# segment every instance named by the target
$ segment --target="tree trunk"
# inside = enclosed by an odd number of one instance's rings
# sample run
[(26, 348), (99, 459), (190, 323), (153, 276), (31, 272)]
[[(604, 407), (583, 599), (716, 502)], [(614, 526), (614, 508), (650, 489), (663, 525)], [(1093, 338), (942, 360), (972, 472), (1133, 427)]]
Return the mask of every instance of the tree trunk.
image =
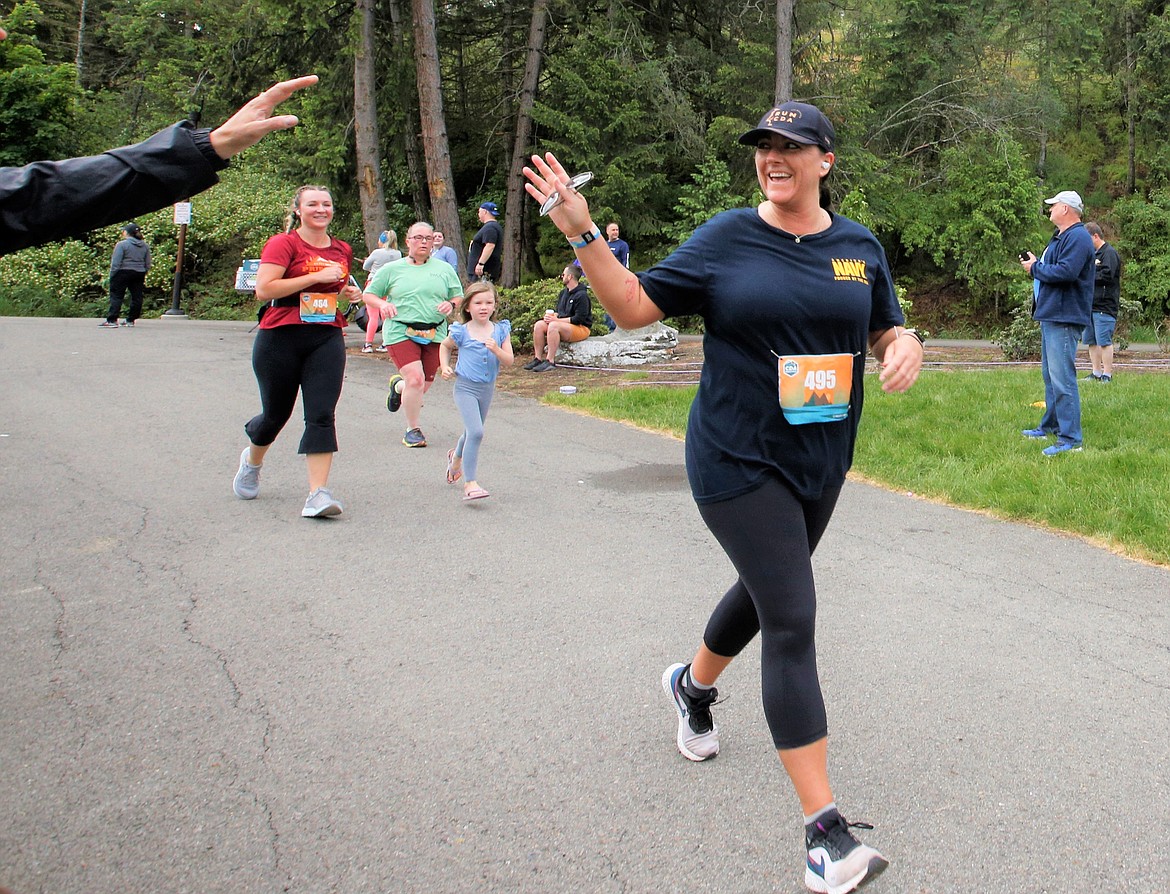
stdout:
[(537, 90), (546, 35), (548, 0), (534, 0), (522, 86), (517, 110), (515, 132), (507, 185), (504, 227), (502, 286), (513, 287), (520, 283), (522, 230), (523, 219), (530, 206), (524, 190), (522, 169), (528, 158), (532, 128), (531, 114)]
[(77, 47), (75, 61), (77, 80), (78, 85), (82, 87), (83, 77), (84, 49), (84, 42), (86, 27), (87, 0), (81, 0), (80, 5), (77, 39)]
[(447, 244), (454, 248), (458, 257), (461, 274), (466, 270), (466, 254), (456, 198), (453, 192), (453, 177), (441, 89), (441, 78), (438, 54), (433, 0), (411, 0), (414, 23), (414, 40), (420, 119), (429, 193), (435, 227), (445, 234)]
[(543, 279), (547, 278), (537, 249), (539, 240), (539, 231), (537, 225), (537, 215), (526, 214), (522, 223), (525, 237), (522, 241), (524, 255), (527, 259), (528, 269), (533, 272), (536, 279)]
[[(408, 170), (411, 178), (413, 203), (417, 220), (424, 220), (431, 217), (425, 172), (421, 157), (421, 148), (419, 144), (419, 129), (415, 102), (404, 102), (403, 118), (405, 125), (403, 132), (403, 147)], [(388, 4), (391, 18), (392, 30), (392, 45), (395, 58), (399, 60), (405, 60), (407, 55), (407, 46), (399, 0), (389, 0)]]
[(358, 18), (358, 41), (354, 57), (354, 104), (356, 171), (359, 190), (362, 219), (367, 251), (377, 248), (379, 235), (386, 227), (385, 199), (381, 171), (380, 144), (377, 120), (374, 51), (374, 0), (355, 0), (355, 14)]
[(1132, 5), (1127, 4), (1124, 14), (1125, 20), (1125, 109), (1127, 140), (1126, 152), (1127, 166), (1125, 193), (1131, 196), (1136, 190), (1136, 121), (1137, 107), (1136, 64), (1134, 51), (1133, 18), (1134, 14)]
[(776, 57), (775, 104), (779, 105), (792, 99), (793, 79), (792, 38), (794, 6), (795, 0), (776, 0)]

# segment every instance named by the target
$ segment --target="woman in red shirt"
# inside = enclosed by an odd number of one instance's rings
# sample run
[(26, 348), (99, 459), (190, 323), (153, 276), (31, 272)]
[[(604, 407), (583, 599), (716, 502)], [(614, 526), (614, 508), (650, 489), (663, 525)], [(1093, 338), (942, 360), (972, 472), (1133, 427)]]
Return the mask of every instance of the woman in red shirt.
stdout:
[(265, 302), (251, 358), (261, 396), (262, 411), (244, 425), (250, 442), (243, 452), (232, 489), (240, 499), (253, 499), (259, 494), (259, 474), (266, 452), (291, 416), (299, 391), (303, 399), (305, 427), (298, 452), (306, 455), (309, 490), (302, 517), (326, 517), (340, 515), (343, 508), (327, 487), (332, 460), (337, 448), (335, 410), (341, 391), (345, 366), (344, 328), (347, 322), (336, 306), (338, 297), (358, 301), (361, 289), (346, 284), (353, 258), (351, 246), (327, 233), (334, 214), (332, 197), (325, 187), (308, 185), (298, 189), (290, 205), (285, 232), (271, 237), (262, 251), (256, 281), (256, 296)]

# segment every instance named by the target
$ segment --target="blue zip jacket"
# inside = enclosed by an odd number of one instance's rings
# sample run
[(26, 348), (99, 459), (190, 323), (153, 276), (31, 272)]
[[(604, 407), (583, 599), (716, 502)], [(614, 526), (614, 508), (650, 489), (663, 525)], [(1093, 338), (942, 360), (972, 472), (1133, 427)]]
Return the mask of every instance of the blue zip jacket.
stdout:
[(1042, 259), (1033, 265), (1031, 274), (1037, 284), (1033, 313), (1033, 318), (1039, 322), (1061, 323), (1085, 326), (1090, 324), (1095, 280), (1095, 249), (1090, 236), (1082, 222), (1078, 222), (1055, 234), (1042, 255)]

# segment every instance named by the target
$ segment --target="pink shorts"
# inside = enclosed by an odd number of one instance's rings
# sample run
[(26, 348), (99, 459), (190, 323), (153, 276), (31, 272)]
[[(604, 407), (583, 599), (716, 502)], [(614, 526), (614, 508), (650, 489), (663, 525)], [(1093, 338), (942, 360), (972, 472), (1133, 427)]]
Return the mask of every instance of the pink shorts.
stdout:
[(421, 361), (424, 375), (424, 381), (430, 382), (434, 380), (437, 371), (440, 365), (439, 344), (435, 342), (431, 342), (425, 345), (421, 345), (411, 339), (407, 339), (387, 346), (388, 353), (400, 371), (409, 363)]

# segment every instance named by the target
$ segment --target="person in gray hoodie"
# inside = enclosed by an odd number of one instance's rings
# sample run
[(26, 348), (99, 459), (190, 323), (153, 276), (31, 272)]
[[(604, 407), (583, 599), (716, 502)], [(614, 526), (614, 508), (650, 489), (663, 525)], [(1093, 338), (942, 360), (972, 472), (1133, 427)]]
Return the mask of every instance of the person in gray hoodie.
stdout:
[(112, 257), (109, 278), (110, 300), (106, 318), (100, 325), (104, 328), (117, 327), (119, 315), (126, 291), (130, 291), (130, 306), (122, 325), (132, 328), (141, 314), (144, 292), (144, 279), (151, 266), (151, 250), (142, 237), (141, 230), (136, 223), (128, 223), (121, 229), (125, 237), (116, 244)]

